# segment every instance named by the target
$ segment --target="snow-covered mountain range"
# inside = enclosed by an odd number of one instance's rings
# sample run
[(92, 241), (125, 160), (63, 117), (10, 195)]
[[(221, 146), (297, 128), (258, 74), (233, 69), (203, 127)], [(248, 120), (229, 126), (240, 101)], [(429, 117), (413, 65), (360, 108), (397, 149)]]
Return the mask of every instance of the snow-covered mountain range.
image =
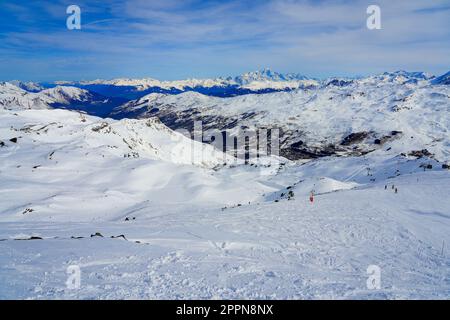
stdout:
[[(447, 158), (448, 141), (447, 136), (450, 90), (447, 83), (448, 74), (438, 77), (420, 72), (396, 71), (358, 79), (332, 78), (321, 81), (313, 80), (297, 74), (284, 75), (266, 69), (233, 78), (209, 80), (188, 80), (176, 82), (162, 82), (150, 79), (135, 80), (131, 79), (122, 79), (76, 83), (71, 85), (94, 86), (98, 85), (119, 88), (134, 88), (143, 94), (149, 87), (167, 90), (177, 89), (176, 92), (151, 93), (129, 101), (125, 98), (107, 97), (95, 92), (71, 86), (66, 83), (36, 92), (28, 92), (10, 83), (2, 83), (0, 87), (0, 104), (6, 107), (17, 105), (29, 108), (45, 108), (56, 107), (84, 111), (91, 115), (108, 116), (118, 119), (158, 117), (163, 123), (173, 129), (193, 129), (194, 121), (201, 121), (204, 129), (228, 130), (235, 136), (245, 128), (279, 128), (281, 133), (281, 155), (290, 159), (304, 159), (335, 155), (362, 155), (384, 147), (387, 141), (395, 141), (403, 146), (398, 152), (408, 152), (425, 149), (443, 159)], [(281, 91), (262, 94), (246, 94), (225, 98), (186, 89), (199, 88), (226, 87), (231, 85), (243, 88), (273, 89), (278, 85)], [(416, 132), (417, 126), (421, 127), (421, 132)], [(40, 86), (36, 83), (33, 88)], [(291, 89), (285, 91), (292, 84)]]
[[(449, 295), (450, 263), (448, 248), (450, 241), (450, 198), (447, 193), (450, 182), (450, 91), (448, 75), (436, 78), (422, 73), (397, 72), (356, 79), (335, 78), (322, 81), (304, 79), (299, 75), (283, 76), (267, 71), (229, 80), (240, 86), (267, 82), (283, 84), (300, 81), (317, 81), (314, 85), (278, 92), (221, 97), (194, 92), (141, 93), (134, 99), (102, 95), (97, 92), (67, 84), (41, 89), (39, 84), (0, 83), (0, 299), (324, 299), (403, 299), (428, 298), (447, 299)], [(202, 121), (204, 129), (228, 130), (233, 135), (254, 128), (280, 128), (281, 157), (269, 156), (249, 162), (241, 161), (206, 143), (192, 140), (174, 129), (191, 129), (196, 120)], [(82, 275), (79, 289), (73, 290), (67, 286), (67, 267), (79, 266)], [(374, 291), (367, 285), (369, 266), (381, 268), (381, 286)], [(130, 81), (124, 87), (135, 95), (137, 82)], [(92, 84), (122, 89), (121, 81), (113, 84)]]
[[(95, 86), (105, 86), (128, 87), (140, 92), (148, 92), (149, 90), (158, 91), (156, 90), (180, 92), (191, 91), (209, 93), (220, 96), (225, 95), (229, 96), (248, 93), (248, 91), (254, 92), (267, 91), (278, 91), (294, 89), (301, 87), (319, 85), (318, 81), (299, 74), (283, 74), (272, 71), (267, 68), (262, 70), (253, 72), (249, 72), (239, 76), (233, 77), (209, 79), (192, 79), (173, 81), (162, 81), (150, 78), (138, 79), (133, 79), (123, 78), (108, 80), (100, 80), (72, 82), (67, 81), (55, 82), (59, 85), (66, 85), (95, 88)], [(218, 90), (215, 93), (214, 89)]]
[(326, 81), (319, 87), (260, 95), (256, 94), (227, 98), (212, 97), (192, 92), (175, 95), (153, 93), (118, 107), (111, 113), (111, 117), (120, 118), (127, 117), (134, 118), (159, 117), (163, 123), (174, 129), (182, 128), (191, 129), (195, 121), (202, 121), (204, 128), (239, 132), (243, 128), (280, 128), (282, 137), (281, 154), (291, 159), (312, 158), (331, 155), (362, 155), (380, 148), (386, 148), (386, 142), (391, 142), (400, 147), (398, 152), (408, 152), (415, 148), (427, 149), (445, 159), (449, 156), (449, 142), (450, 86), (430, 84), (431, 77), (421, 73), (400, 73), (391, 73), (360, 79), (335, 79)]
[(23, 82), (15, 80), (8, 82), (29, 92), (38, 92), (44, 89), (59, 86), (70, 86), (88, 90), (109, 97), (119, 97), (129, 100), (139, 98), (151, 93), (177, 94), (192, 91), (211, 96), (228, 97), (253, 93), (266, 93), (304, 89), (314, 89), (329, 85), (345, 85), (354, 81), (388, 82), (401, 84), (425, 82), (437, 85), (448, 85), (448, 74), (438, 77), (422, 72), (408, 72), (404, 71), (388, 72), (374, 76), (354, 78), (330, 78), (321, 80), (307, 77), (301, 74), (292, 73), (282, 74), (266, 68), (262, 70), (247, 73), (233, 77), (222, 77), (211, 79), (192, 79), (169, 81), (162, 81), (150, 78), (137, 79), (121, 78), (106, 80), (101, 79), (85, 81), (56, 81), (52, 83), (45, 83)]

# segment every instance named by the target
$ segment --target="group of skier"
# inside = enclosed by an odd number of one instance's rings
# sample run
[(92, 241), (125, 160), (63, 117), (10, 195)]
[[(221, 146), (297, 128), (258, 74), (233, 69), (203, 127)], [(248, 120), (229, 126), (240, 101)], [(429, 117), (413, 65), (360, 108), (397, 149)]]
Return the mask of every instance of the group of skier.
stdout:
[[(314, 190), (310, 192), (309, 200), (311, 203), (311, 205), (314, 201)], [(398, 193), (398, 189), (393, 183), (391, 186), (392, 191), (393, 189), (396, 194)], [(387, 190), (388, 188), (388, 184), (387, 186), (386, 184), (384, 189)]]
[[(398, 188), (394, 186), (396, 185), (392, 184), (391, 189), (394, 190), (394, 191), (397, 195), (398, 191)], [(385, 190), (389, 189), (388, 188), (387, 184), (386, 186), (385, 184)]]

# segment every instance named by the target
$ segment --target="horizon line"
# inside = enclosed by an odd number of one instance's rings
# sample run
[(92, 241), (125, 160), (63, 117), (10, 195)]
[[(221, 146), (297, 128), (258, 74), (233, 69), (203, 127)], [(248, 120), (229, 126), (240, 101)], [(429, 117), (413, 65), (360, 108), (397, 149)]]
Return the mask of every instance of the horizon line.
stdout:
[[(279, 72), (267, 67), (256, 70), (249, 71), (236, 75), (205, 77), (192, 77), (173, 79), (159, 79), (155, 77), (148, 76), (144, 77), (120, 76), (108, 78), (83, 79), (73, 80), (62, 79), (49, 81), (31, 80), (22, 80), (18, 79), (0, 80), (2, 82), (12, 82), (17, 81), (25, 83), (31, 82), (32, 83), (43, 83), (72, 82), (90, 82), (99, 80), (100, 81), (127, 80), (154, 80), (162, 82), (170, 82), (194, 80), (221, 80), (234, 79), (238, 77), (253, 73), (260, 73), (267, 70), (280, 75), (298, 75), (306, 77), (306, 80), (314, 80), (321, 81), (333, 78), (356, 79), (360, 79), (384, 74), (405, 72), (406, 73), (421, 73), (425, 74), (431, 78), (447, 74), (450, 70), (437, 74), (427, 71), (408, 71), (403, 69), (399, 69), (392, 71), (386, 71), (374, 73), (356, 74), (352, 76), (336, 75), (332, 75), (324, 77), (311, 77), (306, 74), (299, 72)], [(296, 81), (295, 79), (290, 81)], [(283, 80), (279, 82), (285, 81)]]

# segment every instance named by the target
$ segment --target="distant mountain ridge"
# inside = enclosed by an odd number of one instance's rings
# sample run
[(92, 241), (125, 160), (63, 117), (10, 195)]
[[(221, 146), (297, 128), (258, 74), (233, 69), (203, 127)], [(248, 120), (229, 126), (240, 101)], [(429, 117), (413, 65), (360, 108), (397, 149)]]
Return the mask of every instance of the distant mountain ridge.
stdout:
[(67, 86), (58, 86), (41, 90), (37, 92), (31, 91), (27, 91), (12, 83), (6, 82), (0, 82), (0, 107), (7, 109), (44, 109), (59, 108), (82, 111), (86, 112), (93, 115), (105, 117), (116, 107), (128, 101), (120, 98), (114, 98), (106, 97), (94, 92), (75, 87)]
[(279, 73), (267, 68), (260, 70), (246, 73), (233, 77), (222, 77), (210, 79), (191, 79), (168, 81), (162, 81), (151, 78), (136, 79), (128, 78), (121, 78), (106, 80), (101, 79), (84, 81), (57, 81), (50, 83), (23, 82), (15, 80), (10, 82), (23, 90), (34, 93), (57, 86), (70, 86), (90, 91), (106, 97), (122, 98), (128, 100), (138, 99), (150, 93), (175, 94), (192, 91), (210, 96), (223, 97), (230, 97), (248, 94), (258, 94), (306, 89), (312, 89), (330, 85), (337, 86), (345, 86), (355, 81), (364, 82), (379, 82), (416, 83), (423, 82), (438, 85), (449, 85), (449, 73), (438, 77), (422, 72), (411, 72), (403, 71), (387, 72), (372, 76), (357, 78), (333, 77), (322, 80), (311, 78), (299, 73)]
[[(150, 78), (138, 79), (121, 78), (109, 80), (75, 81), (57, 81), (53, 83), (42, 83), (15, 81), (0, 83), (0, 106), (6, 107), (37, 108), (41, 109), (52, 108), (64, 108), (86, 112), (92, 115), (103, 117), (114, 115), (116, 117), (121, 114), (118, 110), (127, 110), (126, 103), (141, 104), (140, 99), (151, 94), (176, 95), (188, 92), (192, 92), (211, 97), (227, 98), (252, 94), (264, 94), (280, 92), (311, 91), (319, 91), (324, 88), (354, 87), (371, 85), (376, 87), (385, 84), (412, 86), (437, 86), (450, 84), (450, 72), (438, 77), (422, 72), (410, 72), (404, 71), (386, 72), (372, 76), (356, 78), (334, 77), (322, 80), (315, 79), (296, 73), (281, 74), (266, 68), (262, 70), (246, 73), (235, 77), (208, 79), (190, 79), (174, 81), (162, 81)], [(131, 115), (127, 111), (122, 114)]]
[[(168, 81), (162, 81), (151, 78), (136, 79), (122, 78), (107, 80), (100, 79), (88, 81), (59, 81), (54, 83), (63, 86), (73, 86), (93, 91), (106, 96), (115, 97), (119, 97), (129, 99), (137, 99), (151, 93), (176, 94), (191, 91), (201, 93), (210, 96), (225, 97), (229, 97), (255, 93), (267, 93), (283, 91), (289, 91), (301, 88), (308, 88), (319, 86), (320, 82), (300, 74), (282, 74), (266, 68), (260, 71), (249, 72), (239, 76), (225, 78), (221, 77), (212, 79), (191, 79)], [(53, 84), (47, 84), (48, 87)]]
[(275, 72), (268, 68), (264, 68), (263, 70), (256, 71), (243, 74), (243, 75), (232, 78), (227, 78), (227, 80), (231, 80), (235, 82), (240, 85), (246, 85), (256, 81), (261, 82), (261, 81), (268, 82), (276, 82), (291, 81), (308, 80), (312, 80), (312, 79), (300, 74), (290, 73), (284, 74)]

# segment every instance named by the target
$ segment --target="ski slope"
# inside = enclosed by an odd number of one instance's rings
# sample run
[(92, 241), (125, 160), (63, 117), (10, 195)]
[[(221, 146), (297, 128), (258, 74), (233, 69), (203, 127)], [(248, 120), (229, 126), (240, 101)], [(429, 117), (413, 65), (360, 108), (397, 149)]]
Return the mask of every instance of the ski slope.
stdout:
[[(450, 295), (450, 199), (449, 195), (450, 171), (444, 166), (448, 161), (448, 137), (442, 127), (447, 119), (443, 113), (433, 134), (441, 138), (433, 144), (434, 157), (409, 155), (409, 151), (423, 148), (420, 140), (416, 145), (400, 140), (389, 141), (380, 148), (364, 156), (326, 157), (310, 161), (267, 161), (267, 165), (224, 164), (229, 157), (208, 145), (198, 144), (201, 157), (196, 157), (191, 148), (197, 143), (170, 129), (154, 118), (138, 120), (103, 119), (67, 110), (30, 110), (26, 107), (0, 111), (0, 299), (404, 299), (448, 299)], [(381, 288), (372, 290), (367, 287), (367, 267), (377, 265), (381, 271)], [(77, 290), (67, 287), (67, 268), (74, 265), (81, 269), (81, 285)], [(314, 191), (314, 203), (309, 202), (310, 191)]]
[[(310, 204), (305, 196), (288, 201), (259, 203), (224, 210), (183, 206), (160, 206), (150, 203), (128, 214), (133, 220), (117, 219), (79, 223), (32, 222), (28, 221), (0, 223), (0, 250), (1, 263), (0, 274), (0, 298), (65, 299), (326, 299), (404, 299), (433, 298), (448, 299), (450, 292), (450, 260), (448, 251), (450, 220), (447, 188), (449, 181), (448, 175), (437, 172), (411, 175), (390, 180), (401, 190), (397, 195), (380, 184), (365, 188), (328, 193), (316, 196), (314, 204)], [(70, 265), (79, 265), (81, 270), (81, 289), (66, 289), (66, 268)], [(366, 270), (370, 264), (381, 267), (381, 290), (368, 290)], [(18, 241), (31, 236), (40, 236), (42, 240)], [(104, 237), (89, 237), (99, 231)], [(109, 237), (123, 235), (126, 239)]]

